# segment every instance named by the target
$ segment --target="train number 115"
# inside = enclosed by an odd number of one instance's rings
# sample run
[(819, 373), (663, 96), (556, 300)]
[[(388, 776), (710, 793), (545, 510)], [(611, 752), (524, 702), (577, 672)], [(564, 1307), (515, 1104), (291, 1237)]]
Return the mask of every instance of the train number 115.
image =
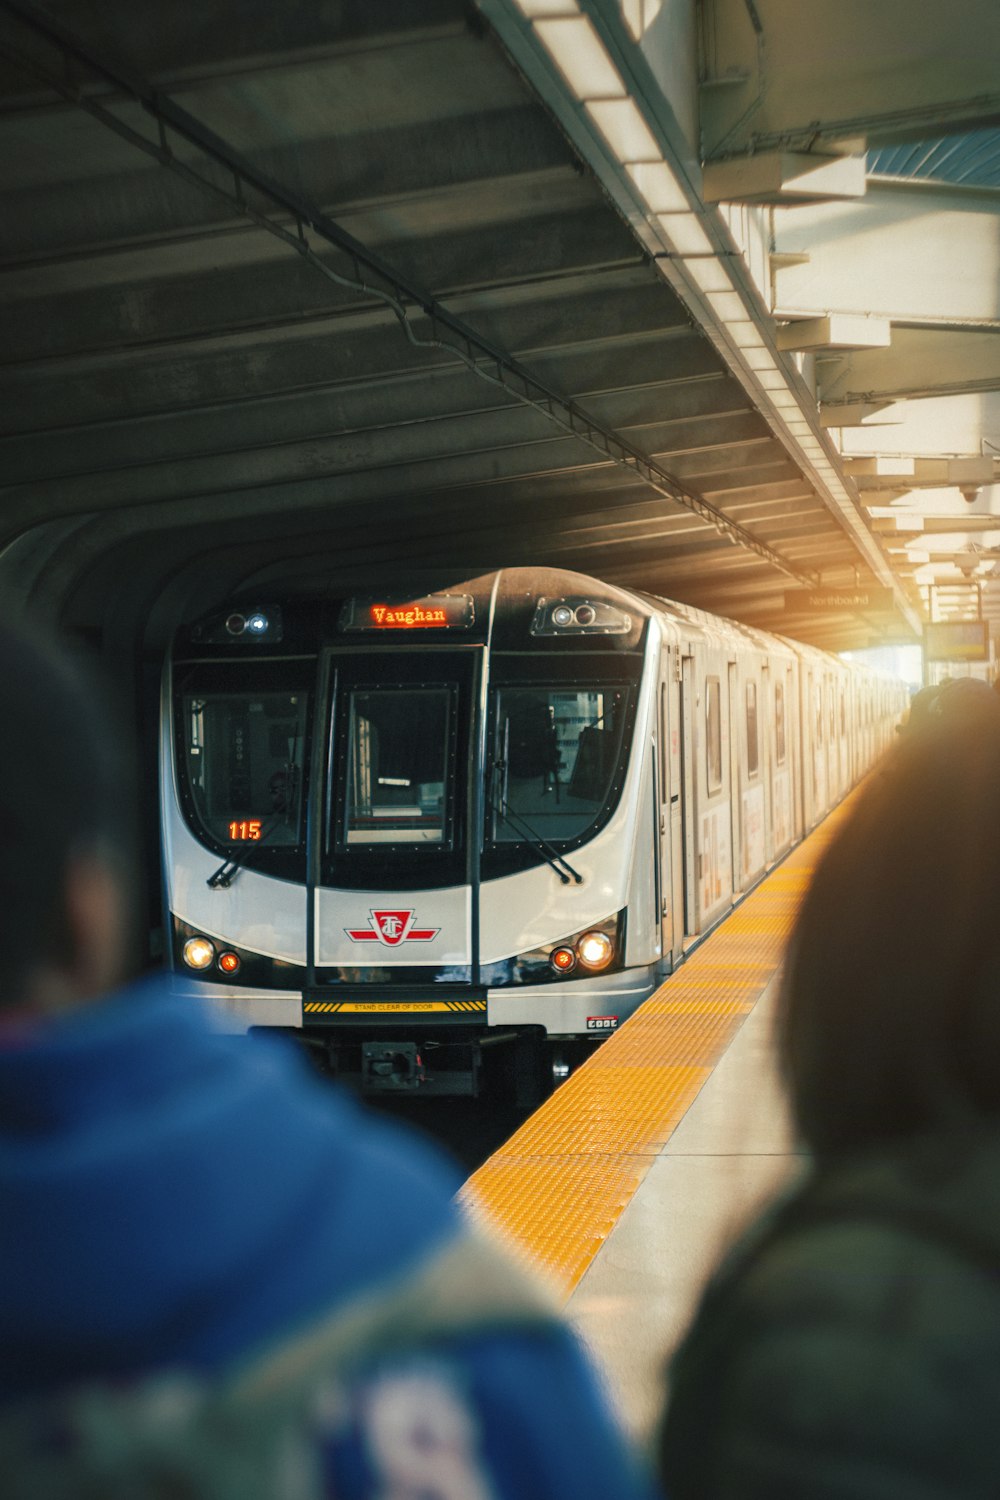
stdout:
[(258, 841), (261, 837), (262, 821), (257, 819), (252, 820), (232, 821), (228, 824), (230, 841)]

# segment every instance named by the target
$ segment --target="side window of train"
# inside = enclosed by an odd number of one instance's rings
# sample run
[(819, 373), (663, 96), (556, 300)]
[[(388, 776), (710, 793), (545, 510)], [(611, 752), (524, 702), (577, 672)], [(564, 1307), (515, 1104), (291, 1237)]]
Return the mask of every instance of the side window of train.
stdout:
[(708, 677), (706, 681), (706, 718), (707, 790), (710, 795), (722, 787), (721, 699), (720, 679), (716, 677)]
[(746, 724), (747, 746), (747, 768), (748, 776), (752, 778), (757, 775), (759, 767), (759, 754), (757, 712), (757, 686), (755, 682), (747, 682), (746, 687)]
[(823, 724), (822, 701), (822, 693), (821, 686), (817, 683), (814, 689), (815, 726), (816, 734), (816, 744), (821, 745), (823, 741)]
[(774, 703), (775, 711), (775, 756), (776, 764), (784, 765), (786, 753), (785, 740), (785, 710), (784, 687), (781, 682), (776, 682)]
[(841, 686), (840, 695), (840, 732), (841, 736), (845, 736), (847, 732), (845, 690)]

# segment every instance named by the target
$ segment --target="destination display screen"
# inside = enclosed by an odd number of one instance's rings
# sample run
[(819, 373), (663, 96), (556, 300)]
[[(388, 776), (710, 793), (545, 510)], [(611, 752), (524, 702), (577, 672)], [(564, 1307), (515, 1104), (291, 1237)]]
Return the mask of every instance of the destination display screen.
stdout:
[(989, 660), (989, 646), (988, 623), (981, 620), (928, 623), (924, 625), (924, 646), (928, 661), (960, 662)]
[(475, 619), (474, 599), (469, 595), (434, 595), (413, 599), (353, 599), (346, 602), (341, 612), (340, 629), (347, 631), (404, 631), (426, 629), (450, 630), (471, 628)]

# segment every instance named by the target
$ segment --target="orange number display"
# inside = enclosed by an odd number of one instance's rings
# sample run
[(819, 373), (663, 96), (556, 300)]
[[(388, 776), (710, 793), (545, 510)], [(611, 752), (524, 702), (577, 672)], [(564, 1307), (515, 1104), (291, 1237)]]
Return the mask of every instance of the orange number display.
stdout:
[(232, 821), (228, 824), (230, 841), (256, 841), (261, 838), (262, 826), (262, 821), (258, 819), (252, 820)]

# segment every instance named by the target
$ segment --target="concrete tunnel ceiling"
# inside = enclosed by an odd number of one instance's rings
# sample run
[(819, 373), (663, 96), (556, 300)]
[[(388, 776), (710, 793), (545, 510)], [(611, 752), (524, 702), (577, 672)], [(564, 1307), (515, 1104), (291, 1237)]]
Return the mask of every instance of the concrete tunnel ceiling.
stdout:
[(315, 576), (372, 577), (381, 569), (440, 567), (458, 574), (530, 561), (565, 566), (714, 610), (839, 649), (868, 643), (888, 617), (787, 614), (785, 592), (805, 586), (892, 585), (906, 602), (861, 511), (850, 525), (708, 338), (627, 214), (574, 146), (547, 90), (543, 101), (481, 11), (449, 0), (288, 8), (231, 0), (205, 7), (106, 0), (99, 10), (72, 0), (29, 7), (0, 0), (0, 254), (4, 330), (0, 396), (0, 590), (10, 598), (99, 633), (122, 594), (163, 615), (235, 586), (281, 556)]

